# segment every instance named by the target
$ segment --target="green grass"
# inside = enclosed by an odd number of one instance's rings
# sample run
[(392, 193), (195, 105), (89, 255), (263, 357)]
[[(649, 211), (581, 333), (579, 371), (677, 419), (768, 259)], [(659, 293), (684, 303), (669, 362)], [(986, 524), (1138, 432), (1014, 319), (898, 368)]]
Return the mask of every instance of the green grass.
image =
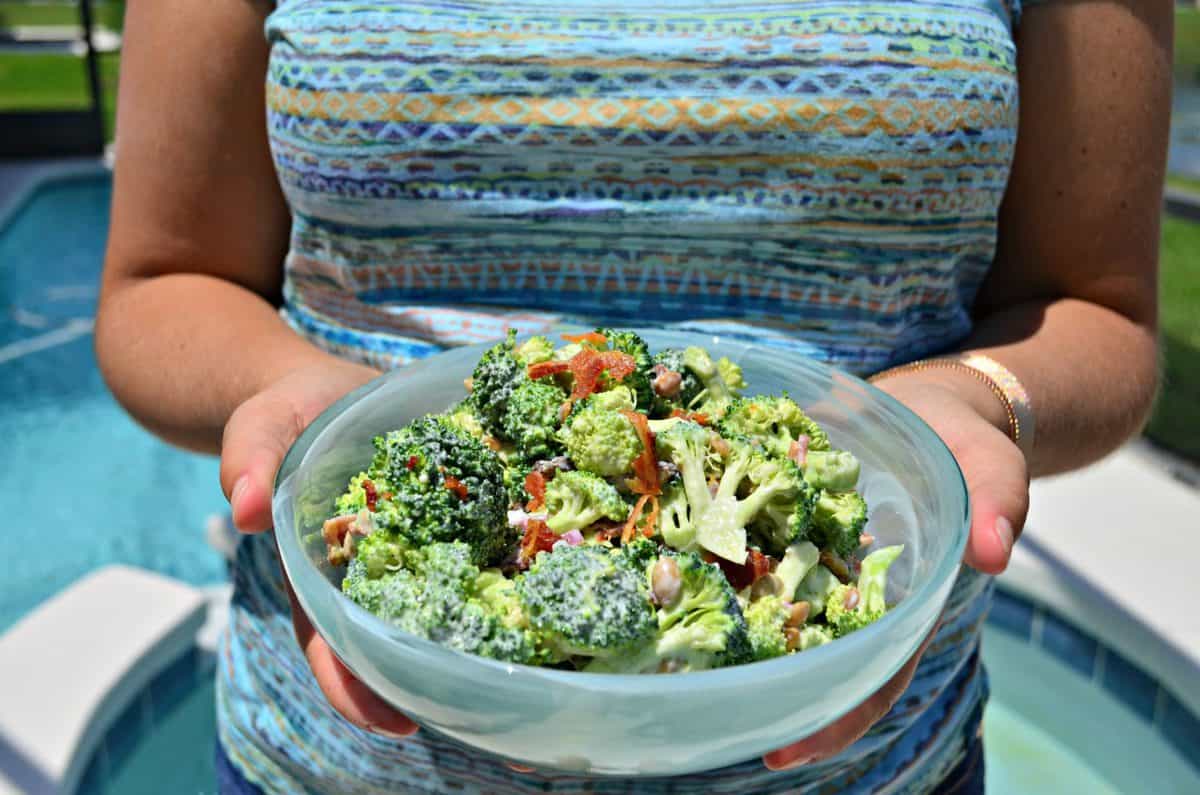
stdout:
[[(78, 8), (74, 3), (46, 3), (32, 4), (7, 0), (0, 0), (0, 29), (18, 26), (78, 26), (80, 19)], [(123, 3), (111, 2), (93, 2), (94, 24), (114, 30), (121, 30), (123, 18)]]
[[(90, 102), (84, 59), (68, 55), (37, 53), (0, 53), (0, 110), (37, 110), (86, 109)], [(106, 138), (111, 140), (113, 130), (119, 63), (119, 56), (116, 52), (99, 55), (100, 76), (103, 95)]]
[(1192, 8), (1177, 8), (1175, 18), (1175, 41), (1174, 70), (1176, 78), (1181, 80), (1200, 81), (1200, 9)]
[(1163, 387), (1146, 434), (1157, 442), (1194, 460), (1200, 461), (1200, 224), (1169, 217), (1164, 219), (1160, 264), (1160, 322), (1162, 333)]
[(1200, 194), (1200, 178), (1169, 174), (1166, 180), (1168, 187)]

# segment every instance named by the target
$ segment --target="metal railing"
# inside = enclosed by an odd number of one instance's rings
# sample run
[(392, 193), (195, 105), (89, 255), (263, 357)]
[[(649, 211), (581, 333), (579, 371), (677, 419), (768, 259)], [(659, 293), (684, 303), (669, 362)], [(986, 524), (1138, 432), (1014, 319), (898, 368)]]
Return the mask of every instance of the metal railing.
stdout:
[[(78, 13), (79, 27), (74, 37), (49, 42), (63, 45), (80, 59), (86, 85), (87, 107), (66, 109), (16, 109), (0, 111), (0, 158), (22, 158), (102, 155), (105, 146), (104, 91), (100, 74), (99, 56), (94, 41), (94, 13), (92, 0), (75, 0), (74, 5)], [(34, 53), (48, 42), (25, 42), (11, 31), (0, 30), (6, 52), (19, 54), (24, 48)], [(16, 4), (9, 3), (10, 8), (17, 8)]]

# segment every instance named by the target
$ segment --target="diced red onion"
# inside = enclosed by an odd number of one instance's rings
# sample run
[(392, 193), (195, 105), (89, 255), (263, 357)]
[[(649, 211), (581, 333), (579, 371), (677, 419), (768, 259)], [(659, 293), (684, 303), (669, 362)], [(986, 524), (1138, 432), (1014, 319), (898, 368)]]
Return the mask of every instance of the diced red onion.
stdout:
[(568, 531), (561, 536), (561, 540), (572, 546), (577, 546), (582, 543), (583, 543), (584, 539), (582, 532), (576, 528)]

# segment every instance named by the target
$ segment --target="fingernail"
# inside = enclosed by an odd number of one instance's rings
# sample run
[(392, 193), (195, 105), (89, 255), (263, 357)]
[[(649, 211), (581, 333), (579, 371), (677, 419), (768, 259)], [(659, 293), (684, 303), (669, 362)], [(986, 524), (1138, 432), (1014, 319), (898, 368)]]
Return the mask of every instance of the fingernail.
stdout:
[(230, 504), (232, 508), (236, 509), (242, 495), (249, 484), (249, 475), (243, 475), (235, 482), (230, 495)]
[(405, 733), (398, 733), (376, 726), (371, 726), (368, 731), (393, 740), (404, 740), (416, 733), (417, 729), (415, 728)]
[(994, 527), (998, 540), (1002, 547), (1006, 557), (1010, 554), (1014, 541), (1014, 534), (1012, 526), (1008, 519), (1003, 516), (999, 516), (996, 520)]
[(789, 770), (807, 764), (812, 760), (813, 756), (804, 756), (795, 758), (788, 760), (772, 754), (768, 754), (763, 758), (764, 764), (771, 771), (779, 772)]

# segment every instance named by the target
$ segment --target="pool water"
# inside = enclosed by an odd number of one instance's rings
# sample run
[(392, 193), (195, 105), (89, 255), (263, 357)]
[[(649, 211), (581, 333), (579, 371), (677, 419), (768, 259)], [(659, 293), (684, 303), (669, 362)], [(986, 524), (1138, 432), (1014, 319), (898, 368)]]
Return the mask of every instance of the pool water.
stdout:
[(108, 219), (110, 181), (107, 175), (45, 183), (6, 221), (0, 218), (0, 438), (5, 448), (0, 462), (0, 515), (5, 516), (7, 554), (0, 556), (0, 633), (33, 607), (94, 568), (111, 563), (123, 563), (154, 570), (194, 584), (214, 583), (226, 578), (222, 561), (204, 541), (205, 517), (223, 509), (215, 459), (180, 452), (161, 442), (130, 420), (106, 390), (93, 355), (91, 330)]
[[(162, 443), (133, 423), (112, 399), (99, 376), (92, 351), (91, 328), (111, 190), (107, 175), (46, 183), (7, 221), (0, 219), (0, 436), (7, 448), (0, 464), (0, 509), (8, 522), (9, 554), (0, 557), (0, 633), (31, 608), (97, 566), (119, 562), (150, 569), (197, 585), (225, 580), (224, 564), (203, 539), (206, 516), (224, 509), (214, 459), (180, 452)], [(1115, 654), (1019, 600), (1000, 594), (985, 632), (984, 653), (994, 692), (984, 720), (989, 794), (1018, 795), (1200, 792), (1200, 774), (1193, 765), (1200, 745), (1200, 722), (1154, 681)], [(80, 790), (85, 793), (164, 793), (213, 793), (215, 725), (211, 656), (193, 650), (157, 677), (108, 732), (87, 769)]]

